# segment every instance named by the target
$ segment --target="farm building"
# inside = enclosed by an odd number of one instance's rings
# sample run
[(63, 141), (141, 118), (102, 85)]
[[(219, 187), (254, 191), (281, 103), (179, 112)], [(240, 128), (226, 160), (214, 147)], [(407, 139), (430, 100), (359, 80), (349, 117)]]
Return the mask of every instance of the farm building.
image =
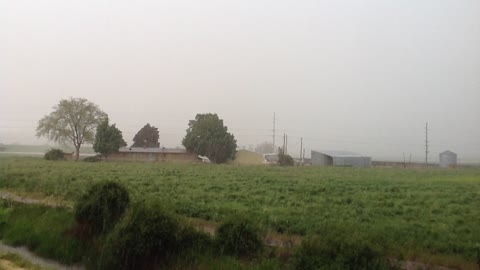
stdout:
[(454, 167), (457, 165), (457, 154), (453, 152), (447, 150), (439, 154), (439, 166), (443, 168)]
[(367, 157), (356, 153), (345, 151), (315, 151), (311, 150), (311, 166), (336, 166), (359, 167), (370, 167), (371, 163), (371, 157)]
[(189, 153), (184, 149), (153, 148), (133, 147), (123, 147), (119, 149), (119, 152), (109, 155), (108, 159), (118, 161), (138, 161), (161, 162), (195, 162), (199, 160), (196, 155)]

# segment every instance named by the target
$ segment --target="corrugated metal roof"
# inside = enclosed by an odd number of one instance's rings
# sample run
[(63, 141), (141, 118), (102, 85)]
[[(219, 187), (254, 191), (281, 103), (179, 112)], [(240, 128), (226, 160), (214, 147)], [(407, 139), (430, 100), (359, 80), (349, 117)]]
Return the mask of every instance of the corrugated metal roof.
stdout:
[(158, 148), (152, 148), (134, 147), (123, 147), (119, 149), (119, 152), (123, 152), (142, 153), (185, 153), (187, 152), (186, 149), (178, 149)]
[(360, 154), (348, 151), (329, 150), (324, 150), (320, 151), (311, 151), (314, 152), (320, 153), (322, 154), (333, 157), (367, 157)]
[(457, 154), (449, 150), (439, 153), (442, 155), (445, 154), (451, 154), (455, 155)]

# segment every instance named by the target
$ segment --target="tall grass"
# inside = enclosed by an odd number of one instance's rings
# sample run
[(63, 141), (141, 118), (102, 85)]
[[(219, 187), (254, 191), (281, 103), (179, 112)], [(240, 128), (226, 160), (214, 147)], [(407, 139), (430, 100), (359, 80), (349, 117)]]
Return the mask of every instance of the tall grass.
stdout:
[(0, 209), (0, 236), (4, 243), (15, 246), (26, 246), (32, 251), (44, 257), (54, 259), (60, 262), (68, 264), (76, 263), (81, 261), (85, 251), (85, 245), (68, 232), (73, 226), (74, 222), (72, 213), (64, 209), (56, 209), (45, 207), (26, 205), (10, 205), (7, 209), (5, 201)]
[(197, 165), (104, 162), (91, 164), (78, 162), (53, 163), (31, 158), (0, 158), (0, 188), (9, 189), (21, 192), (33, 192), (73, 201), (90, 186), (99, 181), (110, 180), (121, 183), (130, 189), (133, 201), (158, 199), (179, 214), (209, 220), (222, 221), (233, 214), (246, 214), (260, 226), (266, 229), (283, 233), (291, 233), (304, 235), (320, 233), (325, 226), (349, 226), (360, 232), (381, 238), (391, 252), (408, 256), (417, 256), (424, 253), (442, 256), (457, 256), (469, 261), (477, 260), (475, 244), (480, 242), (480, 169), (460, 169), (452, 170), (430, 169), (377, 169), (295, 167), (287, 168), (255, 166), (248, 167), (196, 164)]

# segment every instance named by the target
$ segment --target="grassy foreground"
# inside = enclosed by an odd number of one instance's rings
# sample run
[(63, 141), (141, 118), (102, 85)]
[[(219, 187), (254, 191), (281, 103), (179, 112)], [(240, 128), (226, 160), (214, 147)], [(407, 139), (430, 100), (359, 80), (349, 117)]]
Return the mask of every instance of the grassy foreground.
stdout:
[(112, 180), (120, 182), (129, 188), (134, 200), (160, 199), (179, 214), (208, 220), (221, 221), (232, 215), (246, 213), (267, 230), (304, 235), (328, 233), (329, 228), (341, 228), (341, 232), (350, 233), (360, 232), (381, 241), (392, 254), (400, 254), (407, 258), (429, 257), (451, 264), (459, 264), (463, 261), (474, 263), (477, 259), (477, 245), (480, 241), (480, 169), (430, 170), (327, 168), (299, 167), (286, 168), (255, 166), (246, 167), (197, 164), (193, 165), (136, 163), (110, 163), (50, 162), (32, 158), (2, 158), (0, 162), (0, 188), (72, 201), (77, 199), (90, 185), (101, 180)]

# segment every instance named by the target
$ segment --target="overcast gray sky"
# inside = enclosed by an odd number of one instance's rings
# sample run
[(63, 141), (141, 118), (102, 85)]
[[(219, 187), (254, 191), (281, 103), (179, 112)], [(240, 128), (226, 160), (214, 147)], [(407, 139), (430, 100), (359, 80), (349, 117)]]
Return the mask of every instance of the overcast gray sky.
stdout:
[(289, 148), (292, 155), (298, 155), (299, 139), (303, 135), (307, 152), (311, 149), (349, 150), (371, 155), (375, 159), (402, 159), (403, 152), (417, 160), (424, 159), (425, 122), (430, 122), (431, 160), (438, 160), (438, 152), (449, 149), (456, 152), (462, 161), (480, 161), (480, 0), (436, 0), (404, 1), (393, 0), (333, 1), (238, 0), (106, 1), (48, 1), (0, 0), (0, 142), (39, 144), (47, 142), (34, 136), (37, 122), (62, 98), (84, 97), (99, 105), (122, 130), (127, 141), (147, 122), (159, 127), (162, 145), (174, 147), (180, 144), (189, 120), (201, 112), (217, 112), (242, 146), (272, 140), (271, 132), (273, 111), (277, 113), (277, 143), (284, 132), (289, 133)]

